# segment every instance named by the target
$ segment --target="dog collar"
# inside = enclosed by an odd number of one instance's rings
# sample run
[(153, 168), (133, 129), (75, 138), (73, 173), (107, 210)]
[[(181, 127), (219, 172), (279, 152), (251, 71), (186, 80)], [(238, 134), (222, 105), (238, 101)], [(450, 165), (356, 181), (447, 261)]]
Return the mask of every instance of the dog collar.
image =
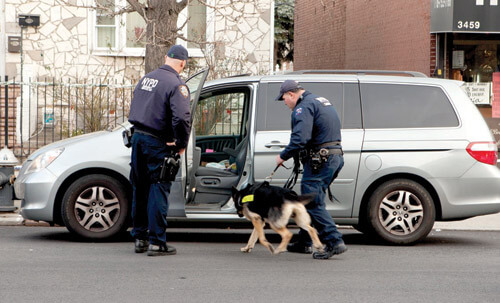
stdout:
[(242, 203), (246, 203), (253, 202), (254, 200), (254, 196), (252, 193), (251, 195), (247, 195), (242, 198)]

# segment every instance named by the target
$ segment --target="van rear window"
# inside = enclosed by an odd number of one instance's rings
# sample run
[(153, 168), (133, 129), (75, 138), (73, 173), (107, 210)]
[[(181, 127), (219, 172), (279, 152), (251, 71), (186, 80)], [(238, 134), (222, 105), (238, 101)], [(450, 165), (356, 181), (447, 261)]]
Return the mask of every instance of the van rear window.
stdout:
[(392, 84), (363, 84), (361, 86), (362, 114), (365, 128), (418, 128), (441, 127), (455, 127), (459, 125), (459, 121), (451, 103), (441, 88), (430, 86), (414, 85)]

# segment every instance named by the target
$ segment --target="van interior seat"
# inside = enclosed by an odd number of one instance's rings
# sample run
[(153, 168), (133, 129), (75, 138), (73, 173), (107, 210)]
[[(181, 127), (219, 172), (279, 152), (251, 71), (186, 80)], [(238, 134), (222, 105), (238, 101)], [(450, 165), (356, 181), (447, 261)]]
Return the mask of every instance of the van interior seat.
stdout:
[(245, 137), (234, 149), (226, 147), (222, 150), (230, 156), (229, 161), (231, 163), (236, 163), (237, 172), (233, 172), (231, 171), (208, 167), (198, 167), (195, 174), (197, 176), (216, 176), (220, 177), (231, 176), (239, 176), (243, 169), (246, 154), (246, 150), (248, 139), (247, 141)]

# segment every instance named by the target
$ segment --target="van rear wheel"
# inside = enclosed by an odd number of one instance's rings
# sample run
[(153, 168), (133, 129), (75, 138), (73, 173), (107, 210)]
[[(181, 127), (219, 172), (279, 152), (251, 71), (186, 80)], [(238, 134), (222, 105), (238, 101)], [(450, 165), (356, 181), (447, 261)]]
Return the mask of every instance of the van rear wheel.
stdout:
[(369, 228), (374, 231), (378, 237), (387, 242), (395, 244), (412, 244), (426, 237), (432, 229), (435, 218), (435, 207), (432, 198), (427, 190), (421, 185), (414, 181), (406, 179), (395, 179), (384, 183), (377, 188), (373, 193), (368, 203), (367, 216), (368, 214), (367, 223)]

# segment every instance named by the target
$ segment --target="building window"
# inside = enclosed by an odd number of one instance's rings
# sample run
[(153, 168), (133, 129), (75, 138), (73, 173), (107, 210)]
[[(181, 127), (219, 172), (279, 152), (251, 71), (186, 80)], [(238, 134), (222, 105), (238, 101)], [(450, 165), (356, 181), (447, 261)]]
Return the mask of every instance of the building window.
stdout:
[(103, 48), (114, 49), (116, 48), (117, 16), (111, 16), (109, 15), (111, 11), (115, 11), (115, 5), (113, 0), (96, 0), (96, 7), (104, 7), (96, 9), (96, 44), (97, 48)]
[[(95, 11), (94, 52), (103, 55), (144, 56), (145, 52), (146, 32), (146, 24), (143, 18), (136, 12), (113, 16), (110, 14), (128, 5), (126, 0), (95, 0), (96, 6), (98, 7)], [(207, 7), (197, 0), (194, 0), (189, 2), (189, 6), (180, 13), (178, 21), (178, 25), (183, 25), (187, 19), (189, 20), (183, 30), (183, 34), (188, 40), (195, 41), (206, 41), (207, 37)], [(198, 44), (193, 42), (188, 42), (180, 39), (176, 42), (188, 48), (189, 56), (203, 56), (202, 50)]]
[[(206, 6), (202, 4), (197, 0), (195, 0), (189, 3), (188, 12), (189, 19), (187, 25), (187, 39), (197, 41), (206, 41)], [(201, 47), (198, 44), (188, 41), (187, 48), (197, 48)]]
[(95, 0), (97, 8), (95, 12), (95, 28), (94, 51), (103, 55), (144, 56), (145, 51), (146, 31), (146, 24), (143, 18), (136, 12), (129, 13), (113, 16), (112, 13), (122, 8), (127, 6), (126, 0)]
[[(190, 41), (186, 41), (178, 38), (177, 43), (185, 46), (188, 50), (190, 57), (203, 57), (203, 53), (204, 45), (200, 45), (193, 41), (213, 41), (213, 34), (210, 34), (209, 29), (212, 22), (207, 16), (215, 15), (212, 9), (203, 4), (198, 0), (193, 0), (189, 2), (189, 6), (179, 13), (178, 26), (182, 26), (187, 20), (187, 24), (183, 27), (182, 34)], [(209, 4), (214, 4), (210, 0), (205, 2)]]
[(144, 19), (136, 12), (126, 14), (126, 48), (144, 48), (146, 39), (146, 25)]

